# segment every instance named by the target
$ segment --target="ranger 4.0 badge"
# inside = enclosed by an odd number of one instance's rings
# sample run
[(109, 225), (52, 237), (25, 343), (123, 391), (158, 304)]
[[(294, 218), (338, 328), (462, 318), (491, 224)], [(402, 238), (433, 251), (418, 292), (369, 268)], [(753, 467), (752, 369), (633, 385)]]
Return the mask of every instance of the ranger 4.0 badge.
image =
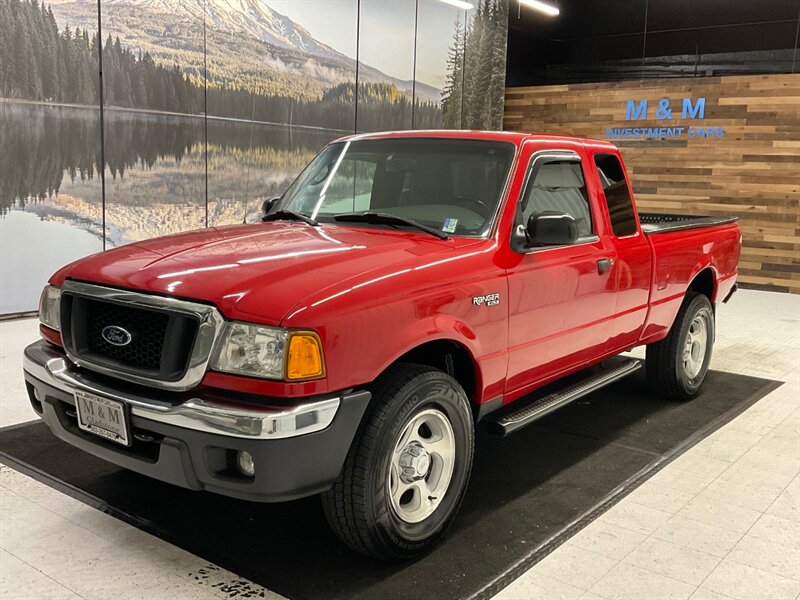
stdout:
[(482, 296), (477, 296), (472, 298), (473, 305), (479, 306), (483, 305), (490, 306), (499, 305), (500, 297), (499, 293), (493, 293)]

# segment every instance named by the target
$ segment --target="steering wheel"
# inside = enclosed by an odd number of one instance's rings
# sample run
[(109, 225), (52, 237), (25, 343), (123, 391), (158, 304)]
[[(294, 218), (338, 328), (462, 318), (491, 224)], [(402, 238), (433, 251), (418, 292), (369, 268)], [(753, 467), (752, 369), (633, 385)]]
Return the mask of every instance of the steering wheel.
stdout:
[(318, 185), (324, 181), (327, 177), (330, 172), (333, 165), (330, 163), (326, 163), (323, 167), (317, 174), (313, 175), (309, 182), (309, 185)]
[(483, 201), (479, 199), (467, 196), (459, 195), (454, 198), (454, 203), (458, 205), (465, 204), (471, 205), (471, 207), (466, 207), (471, 209), (484, 218), (489, 218), (492, 212), (491, 208)]

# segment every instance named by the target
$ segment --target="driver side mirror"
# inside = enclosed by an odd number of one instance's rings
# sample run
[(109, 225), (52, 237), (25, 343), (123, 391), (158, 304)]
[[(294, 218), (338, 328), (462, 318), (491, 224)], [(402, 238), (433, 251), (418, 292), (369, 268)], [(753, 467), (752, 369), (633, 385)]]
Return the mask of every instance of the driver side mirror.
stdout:
[(264, 201), (261, 206), (261, 215), (262, 217), (268, 214), (277, 203), (280, 199), (280, 197), (274, 197)]
[(571, 215), (554, 211), (544, 211), (530, 215), (525, 230), (528, 244), (532, 246), (556, 246), (573, 244), (578, 238), (577, 222)]

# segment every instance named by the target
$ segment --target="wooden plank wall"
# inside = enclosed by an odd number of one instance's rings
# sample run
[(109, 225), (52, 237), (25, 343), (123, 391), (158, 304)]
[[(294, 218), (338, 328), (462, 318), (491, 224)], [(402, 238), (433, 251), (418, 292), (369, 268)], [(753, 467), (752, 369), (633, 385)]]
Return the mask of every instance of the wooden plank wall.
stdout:
[[(716, 77), (512, 88), (506, 90), (504, 128), (510, 131), (560, 133), (605, 140), (608, 127), (645, 127), (682, 126), (723, 127), (726, 135), (720, 139), (671, 139), (644, 141), (617, 141), (631, 175), (638, 206), (642, 211), (739, 216), (744, 238), (739, 280), (748, 287), (800, 293), (800, 74), (782, 75)], [(707, 98), (704, 120), (681, 120), (682, 98)], [(626, 100), (647, 99), (650, 107), (647, 121), (626, 121)], [(657, 120), (654, 113), (660, 99), (669, 97), (674, 116), (672, 121)]]

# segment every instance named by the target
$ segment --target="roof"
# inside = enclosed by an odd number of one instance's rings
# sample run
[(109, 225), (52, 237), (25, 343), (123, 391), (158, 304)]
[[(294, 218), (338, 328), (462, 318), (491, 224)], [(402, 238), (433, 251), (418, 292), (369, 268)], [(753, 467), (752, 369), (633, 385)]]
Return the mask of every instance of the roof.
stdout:
[(400, 130), (358, 134), (342, 137), (339, 141), (346, 141), (372, 139), (430, 138), (455, 139), (466, 139), (510, 142), (518, 146), (529, 141), (561, 141), (613, 148), (613, 144), (603, 141), (594, 139), (542, 133), (526, 133), (503, 131), (465, 130)]

